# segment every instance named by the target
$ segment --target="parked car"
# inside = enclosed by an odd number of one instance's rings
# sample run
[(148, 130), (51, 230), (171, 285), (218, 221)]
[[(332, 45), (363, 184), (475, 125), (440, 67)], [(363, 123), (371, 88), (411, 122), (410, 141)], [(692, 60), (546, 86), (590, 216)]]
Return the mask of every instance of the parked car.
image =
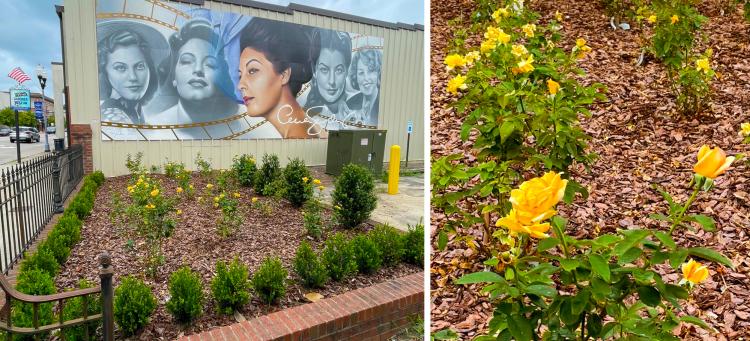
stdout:
[(11, 131), (11, 129), (7, 126), (2, 125), (1, 127), (0, 125), (0, 136), (6, 136), (10, 135)]
[(55, 134), (56, 132), (56, 127), (54, 126), (49, 126), (51, 127), (47, 127), (46, 132), (49, 134)]
[(40, 141), (40, 137), (39, 132), (36, 128), (24, 126), (20, 126), (19, 129), (20, 136), (17, 136), (14, 130), (10, 136), (10, 142), (13, 143), (16, 141), (16, 137), (19, 141), (23, 141), (31, 143)]

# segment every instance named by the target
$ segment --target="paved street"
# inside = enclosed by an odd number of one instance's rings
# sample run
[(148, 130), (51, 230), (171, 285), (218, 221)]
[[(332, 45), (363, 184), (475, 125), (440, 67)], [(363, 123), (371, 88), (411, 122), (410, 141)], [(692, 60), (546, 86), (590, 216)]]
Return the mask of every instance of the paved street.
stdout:
[[(0, 136), (0, 168), (4, 168), (8, 166), (16, 164), (17, 155), (16, 152), (16, 147), (15, 143), (11, 144), (8, 136)], [(40, 133), (41, 137), (40, 142), (30, 143), (21, 142), (21, 156), (23, 160), (27, 159), (34, 156), (38, 156), (44, 153), (44, 135)], [(50, 135), (49, 139), (50, 149), (54, 149), (54, 142), (53, 144), (54, 135)]]

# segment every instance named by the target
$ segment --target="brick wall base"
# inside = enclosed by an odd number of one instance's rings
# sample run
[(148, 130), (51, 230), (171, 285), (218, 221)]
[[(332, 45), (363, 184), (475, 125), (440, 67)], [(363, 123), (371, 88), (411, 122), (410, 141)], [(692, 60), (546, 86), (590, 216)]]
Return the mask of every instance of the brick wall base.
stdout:
[(423, 315), (423, 302), (424, 292), (423, 281), (424, 273), (420, 272), (369, 287), (356, 290), (308, 304), (287, 309), (253, 319), (215, 329), (199, 334), (182, 337), (180, 341), (257, 340), (386, 340), (406, 327), (415, 314)]
[(86, 124), (71, 124), (70, 132), (71, 138), (70, 145), (77, 144), (81, 144), (83, 147), (83, 157), (84, 175), (93, 172), (93, 163), (92, 140), (92, 131), (90, 125)]

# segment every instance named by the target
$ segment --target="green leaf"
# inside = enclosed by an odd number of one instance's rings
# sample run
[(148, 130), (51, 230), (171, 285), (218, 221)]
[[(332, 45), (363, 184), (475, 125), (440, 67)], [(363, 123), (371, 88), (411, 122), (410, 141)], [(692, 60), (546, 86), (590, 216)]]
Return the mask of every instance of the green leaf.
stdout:
[(731, 268), (734, 269), (734, 266), (731, 261), (720, 253), (712, 249), (700, 247), (693, 247), (687, 249), (689, 255), (697, 257), (722, 264)]
[(663, 221), (668, 221), (669, 219), (670, 218), (665, 215), (661, 214), (653, 214), (649, 215), (649, 218), (656, 220)]
[(605, 281), (609, 282), (611, 274), (608, 262), (601, 256), (597, 254), (590, 254), (589, 257), (589, 261), (592, 267), (593, 272), (597, 274), (602, 277)]
[(665, 296), (669, 296), (681, 299), (687, 299), (689, 296), (689, 292), (684, 288), (680, 286), (670, 284), (666, 284), (665, 287)]
[(635, 230), (629, 230), (621, 232), (626, 236), (623, 240), (616, 245), (613, 251), (616, 256), (622, 256), (626, 252), (633, 247), (637, 245), (652, 232), (648, 230), (638, 229)]
[(515, 130), (515, 126), (514, 122), (506, 120), (507, 121), (504, 121), (500, 128), (500, 135), (501, 139), (500, 144), (504, 143), (507, 138), (511, 136), (511, 135)]
[(457, 333), (449, 329), (446, 329), (442, 330), (432, 334), (431, 337), (432, 340), (454, 340), (458, 339), (458, 337)]
[(621, 265), (633, 262), (635, 260), (639, 257), (640, 257), (643, 252), (643, 250), (637, 247), (632, 247), (634, 248), (631, 248), (620, 257), (618, 259), (618, 264), (622, 264)]
[(716, 226), (714, 220), (710, 217), (705, 215), (697, 214), (695, 215), (691, 215), (689, 216), (690, 220), (697, 222), (705, 231), (711, 232), (716, 230)]
[(518, 341), (531, 341), (533, 332), (531, 324), (529, 320), (524, 316), (520, 314), (514, 314), (509, 317), (508, 324), (509, 330), (513, 337)]
[(584, 200), (588, 198), (589, 194), (587, 188), (575, 181), (568, 179), (567, 185), (565, 189), (563, 200), (566, 204), (571, 204), (575, 198), (576, 193), (580, 193)]
[(537, 250), (538, 252), (542, 252), (551, 249), (555, 247), (560, 243), (559, 239), (555, 238), (545, 238), (540, 241), (537, 246)]
[(571, 271), (577, 268), (580, 264), (578, 260), (574, 259), (568, 259), (562, 258), (564, 259), (560, 259), (560, 264), (562, 268), (566, 271)]
[(607, 234), (601, 236), (594, 239), (594, 243), (598, 245), (604, 246), (608, 246), (612, 244), (621, 240), (619, 236), (611, 234)]
[(659, 292), (656, 288), (648, 286), (642, 286), (637, 288), (638, 293), (641, 301), (645, 304), (649, 306), (654, 307), (658, 306), (661, 302), (661, 297)]
[(557, 292), (554, 288), (547, 285), (536, 284), (534, 285), (530, 285), (525, 288), (525, 292), (539, 296), (552, 297), (556, 296)]
[(674, 268), (676, 269), (680, 267), (680, 266), (685, 260), (688, 254), (688, 250), (683, 248), (680, 248), (675, 251), (671, 252), (669, 256), (670, 265)]
[(714, 332), (714, 329), (701, 319), (693, 316), (685, 315), (687, 316), (684, 316), (680, 317), (680, 321), (690, 323), (709, 331)]
[(497, 273), (487, 271), (483, 271), (464, 275), (455, 281), (455, 284), (463, 285), (463, 284), (488, 283), (505, 282), (505, 279)]
[(653, 233), (660, 242), (670, 250), (674, 250), (676, 248), (676, 244), (675, 242), (670, 235), (665, 232), (661, 231), (657, 231)]
[(448, 237), (446, 232), (444, 231), (440, 231), (438, 237), (438, 241), (437, 245), (439, 250), (442, 251), (444, 250), (447, 245), (448, 241)]

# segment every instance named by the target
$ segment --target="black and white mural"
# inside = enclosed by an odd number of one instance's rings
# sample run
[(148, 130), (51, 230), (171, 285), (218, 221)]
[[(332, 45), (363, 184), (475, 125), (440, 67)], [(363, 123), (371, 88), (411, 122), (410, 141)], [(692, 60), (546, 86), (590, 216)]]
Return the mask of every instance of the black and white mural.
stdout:
[(383, 38), (307, 26), (261, 18), (165, 3), (154, 0), (99, 1), (97, 5), (97, 47), (101, 123), (103, 140), (180, 140), (213, 139), (316, 138), (326, 138), (329, 130), (377, 128), (383, 60)]

